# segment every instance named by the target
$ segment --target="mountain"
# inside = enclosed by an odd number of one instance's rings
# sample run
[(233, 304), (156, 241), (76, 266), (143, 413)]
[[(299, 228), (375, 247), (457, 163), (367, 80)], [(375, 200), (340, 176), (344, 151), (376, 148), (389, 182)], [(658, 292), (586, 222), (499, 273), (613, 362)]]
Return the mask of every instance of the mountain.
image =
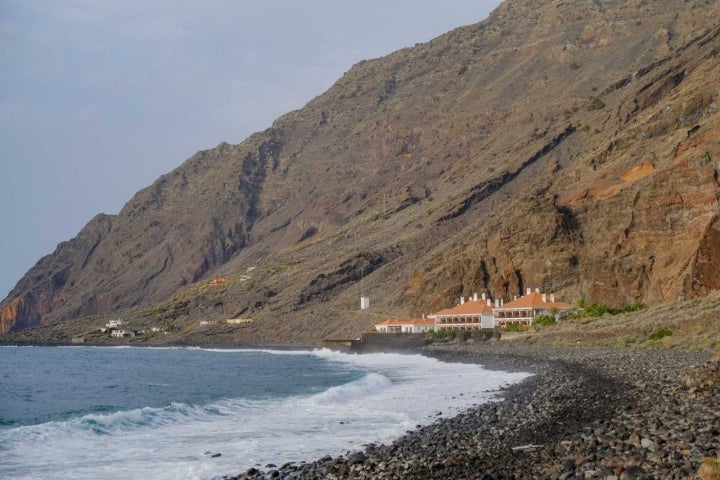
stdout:
[[(213, 335), (237, 342), (314, 343), (327, 336), (354, 336), (386, 315), (417, 315), (453, 305), (459, 296), (481, 291), (505, 299), (534, 286), (570, 301), (582, 297), (615, 305), (639, 301), (653, 305), (685, 297), (701, 297), (720, 287), (720, 117), (717, 110), (720, 87), (720, 9), (717, 1), (507, 0), (485, 20), (378, 59), (359, 62), (323, 94), (237, 145), (224, 144), (197, 154), (134, 196), (117, 215), (97, 215), (74, 239), (64, 242), (30, 269), (0, 306), (2, 332), (109, 314), (148, 323), (167, 322), (191, 337), (210, 334), (196, 327), (199, 319), (251, 318), (253, 322), (211, 331)], [(360, 294), (371, 297), (371, 309), (358, 312)]]

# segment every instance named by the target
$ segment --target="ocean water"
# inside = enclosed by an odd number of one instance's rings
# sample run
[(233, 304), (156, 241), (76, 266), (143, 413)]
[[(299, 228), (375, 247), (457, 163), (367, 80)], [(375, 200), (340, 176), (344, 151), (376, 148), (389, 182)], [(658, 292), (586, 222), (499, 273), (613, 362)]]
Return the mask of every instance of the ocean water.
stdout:
[(387, 443), (420, 424), (431, 424), (440, 416), (451, 416), (475, 404), (494, 399), (499, 387), (523, 380), (529, 374), (488, 371), (478, 365), (445, 363), (417, 355), (385, 354), (354, 355), (331, 351), (233, 350), (182, 348), (4, 347), (0, 347), (0, 478), (35, 479), (63, 478), (88, 479), (210, 479), (240, 473), (249, 467), (316, 459), (327, 454), (337, 456), (371, 442)]

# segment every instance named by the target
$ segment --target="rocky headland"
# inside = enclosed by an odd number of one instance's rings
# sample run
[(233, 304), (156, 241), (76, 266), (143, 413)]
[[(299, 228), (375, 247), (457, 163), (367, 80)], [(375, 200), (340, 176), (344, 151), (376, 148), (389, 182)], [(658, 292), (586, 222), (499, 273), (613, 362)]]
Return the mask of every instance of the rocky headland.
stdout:
[[(561, 1), (506, 0), (485, 20), (376, 59), (359, 61), (328, 90), (237, 145), (224, 143), (195, 155), (132, 197), (117, 215), (97, 215), (78, 233), (32, 267), (0, 304), (0, 335), (42, 326), (67, 325), (63, 331), (46, 330), (51, 343), (93, 331), (72, 321), (105, 316), (129, 321), (137, 329), (160, 327), (170, 332), (151, 341), (314, 344), (326, 337), (353, 338), (379, 320), (376, 315), (415, 316), (436, 312), (475, 292), (508, 301), (533, 286), (571, 303), (580, 297), (617, 306), (637, 302), (653, 305), (703, 297), (720, 287), (720, 144), (717, 140), (720, 129), (720, 11), (717, 0), (565, 0)], [(252, 318), (253, 322), (226, 329), (201, 328), (200, 321)], [(362, 286), (372, 305), (366, 312), (357, 309)]]
[(720, 360), (709, 351), (550, 347), (503, 341), (480, 344), (461, 344), (434, 346), (423, 352), (446, 361), (479, 363), (493, 369), (530, 371), (536, 374), (529, 379), (502, 391), (499, 401), (478, 405), (455, 417), (441, 420), (411, 432), (389, 445), (368, 445), (364, 450), (308, 462), (254, 467), (230, 479), (511, 479), (667, 479), (710, 478), (712, 459), (717, 459), (720, 449)]

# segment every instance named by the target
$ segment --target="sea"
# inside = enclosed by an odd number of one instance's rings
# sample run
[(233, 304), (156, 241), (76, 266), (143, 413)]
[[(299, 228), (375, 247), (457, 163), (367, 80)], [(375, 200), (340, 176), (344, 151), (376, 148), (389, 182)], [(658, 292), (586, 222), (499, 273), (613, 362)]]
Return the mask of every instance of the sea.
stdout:
[(389, 354), (351, 354), (328, 350), (275, 350), (123, 347), (4, 347), (0, 347), (0, 478), (27, 479), (217, 479), (267, 465), (316, 460), (326, 455), (336, 456), (360, 449), (367, 443), (389, 443), (410, 430), (456, 414), (476, 404), (496, 400), (502, 387), (524, 380), (529, 374), (486, 370), (477, 364), (447, 363), (419, 355)]

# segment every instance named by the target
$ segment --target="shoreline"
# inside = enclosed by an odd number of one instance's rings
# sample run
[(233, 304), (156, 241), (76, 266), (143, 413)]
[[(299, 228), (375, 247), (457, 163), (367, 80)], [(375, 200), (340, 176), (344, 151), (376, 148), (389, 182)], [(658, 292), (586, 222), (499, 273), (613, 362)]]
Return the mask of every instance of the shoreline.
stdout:
[(422, 349), (421, 353), (443, 361), (477, 363), (490, 370), (519, 371), (534, 373), (529, 379), (502, 389), (499, 400), (477, 405), (460, 414), (411, 431), (388, 445), (368, 444), (365, 449), (334, 458), (328, 456), (312, 461), (249, 469), (242, 474), (222, 477), (233, 480), (282, 478), (295, 479), (355, 478), (360, 479), (458, 478), (479, 479), (539, 478), (555, 479), (600, 478), (611, 480), (641, 478), (693, 478), (705, 459), (720, 454), (720, 385), (705, 389), (692, 386), (683, 389), (684, 369), (710, 365), (718, 373), (718, 362), (709, 363), (711, 351), (614, 349), (590, 347), (564, 348), (501, 342), (489, 342), (481, 344), (436, 345)]

